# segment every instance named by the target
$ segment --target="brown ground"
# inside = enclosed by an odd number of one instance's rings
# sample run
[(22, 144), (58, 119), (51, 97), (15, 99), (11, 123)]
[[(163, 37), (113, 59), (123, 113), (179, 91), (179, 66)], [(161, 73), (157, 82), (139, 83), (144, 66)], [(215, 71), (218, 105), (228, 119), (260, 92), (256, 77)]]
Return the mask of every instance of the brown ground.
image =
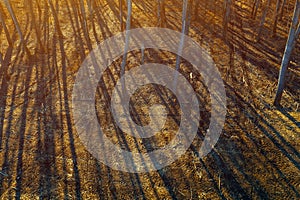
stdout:
[[(224, 80), (227, 94), (228, 110), (225, 127), (216, 147), (206, 158), (199, 159), (196, 151), (201, 144), (201, 137), (209, 122), (209, 105), (203, 107), (198, 135), (189, 150), (178, 160), (171, 165), (155, 172), (139, 174), (133, 174), (115, 171), (98, 162), (86, 150), (80, 141), (72, 120), (71, 106), (72, 86), (81, 63), (85, 57), (96, 44), (120, 31), (118, 7), (115, 1), (94, 0), (92, 15), (87, 16), (88, 31), (83, 31), (82, 15), (78, 14), (79, 2), (71, 0), (53, 1), (62, 34), (60, 34), (47, 1), (32, 1), (35, 14), (35, 21), (30, 14), (27, 0), (11, 0), (25, 38), (29, 52), (22, 46), (9, 15), (1, 1), (5, 18), (14, 43), (9, 47), (4, 31), (0, 25), (0, 54), (4, 61), (1, 65), (0, 76), (0, 146), (0, 199), (22, 198), (26, 199), (194, 199), (300, 199), (300, 146), (299, 142), (300, 126), (300, 49), (297, 45), (291, 64), (287, 86), (282, 102), (283, 108), (278, 110), (272, 106), (281, 58), (283, 52), (293, 7), (291, 2), (286, 6), (284, 16), (280, 22), (277, 35), (271, 38), (272, 12), (269, 12), (261, 40), (254, 43), (262, 10), (256, 20), (250, 20), (250, 12), (253, 1), (235, 2), (228, 34), (228, 40), (225, 44), (222, 33), (222, 1), (200, 1), (198, 8), (198, 16), (192, 16), (190, 36), (210, 52)], [(108, 103), (103, 95), (110, 92), (119, 75), (121, 59), (118, 59), (106, 72), (100, 87), (97, 100), (97, 110), (100, 121), (112, 140), (125, 148), (133, 148), (135, 141), (115, 127), (111, 115), (106, 108)], [(153, 87), (145, 87), (140, 90), (132, 101), (136, 112), (132, 112), (135, 117), (140, 113), (141, 120), (136, 123), (144, 124), (149, 120), (147, 116), (148, 106), (158, 102), (158, 88), (164, 93), (165, 89)], [(133, 27), (157, 26), (155, 1), (135, 1), (133, 3)], [(147, 142), (160, 147), (167, 143), (178, 127), (178, 106), (174, 106), (174, 115), (170, 115), (161, 136)], [(166, 0), (167, 27), (176, 30), (180, 30), (181, 2)], [(182, 62), (181, 71), (193, 85), (201, 103), (209, 101), (200, 77), (189, 78), (191, 69), (188, 63)], [(150, 50), (146, 50), (146, 62), (158, 62), (174, 66), (176, 57), (165, 52)], [(136, 67), (140, 62), (140, 51), (128, 54), (127, 68)], [(160, 95), (167, 100), (171, 100), (170, 95)], [(37, 39), (36, 29), (40, 36), (41, 46)], [(272, 11), (276, 2), (271, 1)]]

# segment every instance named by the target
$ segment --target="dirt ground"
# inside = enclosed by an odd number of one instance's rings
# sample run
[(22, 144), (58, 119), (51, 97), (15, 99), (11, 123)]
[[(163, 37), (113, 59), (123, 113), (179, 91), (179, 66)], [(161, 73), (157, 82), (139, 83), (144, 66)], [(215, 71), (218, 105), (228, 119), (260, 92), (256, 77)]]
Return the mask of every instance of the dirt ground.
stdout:
[[(281, 59), (284, 49), (293, 8), (293, 1), (287, 3), (283, 17), (279, 22), (276, 36), (271, 35), (272, 12), (268, 12), (260, 40), (256, 41), (258, 27), (263, 8), (260, 8), (257, 19), (250, 18), (253, 1), (234, 1), (227, 37), (226, 41), (222, 35), (223, 21), (223, 1), (200, 1), (196, 11), (192, 14), (189, 35), (210, 53), (222, 76), (226, 88), (227, 100), (227, 113), (225, 125), (219, 141), (211, 153), (204, 158), (199, 158), (198, 150), (209, 123), (210, 113), (209, 95), (200, 75), (196, 73), (187, 61), (182, 60), (180, 71), (193, 86), (201, 106), (201, 121), (196, 138), (186, 153), (171, 165), (154, 172), (135, 174), (116, 171), (99, 162), (89, 153), (81, 142), (74, 126), (72, 110), (72, 90), (78, 70), (86, 55), (102, 41), (121, 31), (119, 17), (118, 1), (100, 0), (84, 1), (86, 17), (83, 17), (79, 1), (72, 0), (32, 1), (34, 16), (29, 12), (30, 8), (29, 0), (11, 0), (25, 40), (25, 48), (2, 1), (0, 11), (4, 17), (13, 44), (9, 44), (2, 25), (0, 25), (0, 54), (1, 58), (0, 84), (0, 199), (196, 199), (300, 199), (300, 44), (297, 45), (290, 64), (287, 86), (282, 99), (282, 109), (271, 106), (274, 98)], [(120, 130), (115, 123), (109, 108), (112, 90), (120, 75), (122, 58), (114, 62), (105, 72), (97, 90), (96, 106), (99, 122), (107, 135), (116, 145), (133, 150), (140, 144), (143, 152), (166, 145), (176, 132), (180, 118), (179, 106), (175, 96), (161, 86), (147, 86), (140, 89), (131, 99), (132, 108), (131, 113), (137, 123), (143, 125), (149, 122), (149, 106), (158, 103), (173, 104), (166, 123), (159, 135), (146, 141), (136, 140)], [(132, 28), (158, 26), (156, 1), (141, 1), (133, 0)], [(181, 1), (166, 0), (166, 28), (181, 31)], [(166, 52), (148, 48), (145, 52), (145, 63), (157, 62), (175, 67), (176, 55)], [(141, 50), (128, 53), (126, 71), (141, 64)], [(270, 1), (273, 10), (277, 1)], [(51, 8), (49, 2), (53, 3)]]

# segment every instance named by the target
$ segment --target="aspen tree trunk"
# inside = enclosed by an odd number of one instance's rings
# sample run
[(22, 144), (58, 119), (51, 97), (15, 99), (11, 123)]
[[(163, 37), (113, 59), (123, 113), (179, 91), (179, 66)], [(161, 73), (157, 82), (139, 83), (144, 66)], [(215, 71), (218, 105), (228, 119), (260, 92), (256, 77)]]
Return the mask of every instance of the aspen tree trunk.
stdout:
[(82, 0), (80, 0), (80, 8), (82, 19), (82, 24), (85, 37), (87, 44), (88, 47), (90, 51), (92, 51), (92, 47), (91, 40), (89, 36), (89, 34), (87, 20), (85, 8), (84, 1)]
[(88, 0), (87, 2), (89, 14), (89, 16), (92, 26), (93, 33), (96, 41), (98, 45), (99, 41), (97, 35), (97, 33), (94, 20), (94, 0)]
[(164, 29), (167, 25), (167, 23), (165, 11), (165, 0), (158, 0), (158, 9), (157, 13), (158, 19), (158, 26), (160, 27), (164, 27)]
[(193, 14), (193, 20), (198, 20), (198, 12), (199, 4), (199, 0), (194, 0), (193, 3), (192, 7), (193, 6), (194, 6), (194, 10), (192, 16)]
[(223, 35), (226, 40), (228, 29), (228, 25), (230, 20), (230, 16), (231, 8), (232, 0), (225, 0), (225, 11), (223, 21), (223, 26), (224, 30)]
[(192, 15), (193, 11), (192, 13), (193, 10), (194, 0), (188, 0), (187, 10), (186, 23), (185, 34), (188, 35), (189, 33), (190, 26), (192, 19)]
[(259, 27), (257, 39), (257, 42), (261, 41), (260, 40), (263, 29), (266, 19), (267, 14), (269, 9), (270, 4), (270, 0), (268, 0), (267, 3), (267, 4), (263, 12), (263, 13)]
[[(177, 55), (176, 62), (176, 71), (178, 72), (180, 67), (180, 63), (181, 61), (180, 56), (182, 53), (183, 48), (184, 44), (184, 38), (186, 33), (187, 27), (187, 14), (188, 4), (188, 0), (184, 0), (183, 2), (182, 19), (182, 33), (180, 42)], [(173, 85), (174, 90), (176, 90), (177, 86), (178, 75), (177, 72), (174, 76), (174, 80)]]
[(35, 33), (38, 45), (39, 45), (41, 51), (43, 52), (44, 50), (43, 43), (42, 45), (41, 39), (39, 27), (36, 22), (36, 18), (34, 13), (33, 8), (32, 0), (27, 0), (28, 6), (29, 4), (30, 14), (32, 19), (32, 23), (34, 27), (35, 31)]
[(282, 5), (281, 3), (280, 10), (279, 19), (282, 20), (283, 15), (284, 11), (285, 3), (286, 5), (286, 0), (283, 0)]
[[(72, 26), (73, 31), (74, 29), (75, 44), (80, 53), (80, 56), (81, 60), (84, 60), (86, 56), (85, 57), (84, 43), (81, 37), (81, 31), (77, 31), (81, 29), (80, 24), (78, 17), (79, 19), (79, 13), (77, 8), (75, 4), (75, 3), (72, 2), (72, 0), (64, 0), (66, 5), (69, 17), (70, 23)], [(73, 13), (73, 17), (72, 16)], [(74, 19), (72, 18), (74, 17)]]
[(120, 29), (122, 33), (124, 31), (124, 27), (123, 14), (124, 16), (123, 9), (123, 0), (119, 0), (119, 5), (120, 19)]
[(279, 13), (280, 15), (280, 10), (281, 0), (277, 0), (275, 13), (274, 16), (274, 20), (273, 29), (272, 33), (274, 37), (276, 34), (278, 21)]
[(252, 9), (252, 19), (256, 19), (258, 9), (260, 5), (261, 1), (262, 0), (255, 0), (255, 2)]
[(22, 48), (30, 58), (31, 54), (25, 43), (24, 37), (20, 27), (20, 25), (17, 19), (13, 9), (9, 0), (3, 0), (9, 12), (11, 17), (13, 20), (15, 26), (17, 30), (18, 34), (20, 38), (20, 45)]
[[(126, 27), (126, 31), (125, 42), (125, 46), (124, 53), (121, 65), (121, 78), (125, 73), (125, 68), (127, 60), (127, 54), (128, 56), (127, 50), (128, 52), (130, 36), (128, 31), (130, 30), (131, 26), (131, 20), (132, 8), (132, 4), (131, 0), (127, 0), (127, 14)], [(125, 81), (124, 83), (123, 81), (122, 86), (123, 92), (125, 92)], [(124, 79), (122, 80), (124, 81)]]
[(285, 49), (285, 50), (282, 61), (280, 71), (278, 82), (277, 90), (275, 98), (274, 103), (275, 106), (279, 106), (282, 96), (285, 85), (286, 79), (286, 74), (287, 72), (290, 59), (294, 46), (295, 48), (296, 41), (299, 35), (300, 31), (299, 14), (300, 16), (300, 0), (296, 0), (293, 18), (289, 34)]
[(12, 40), (10, 36), (10, 34), (6, 25), (5, 20), (5, 19), (2, 13), (3, 9), (0, 3), (0, 21), (4, 30), (7, 40), (9, 45), (12, 45)]
[(24, 39), (23, 34), (20, 27), (19, 23), (14, 12), (9, 0), (3, 0), (10, 14), (19, 35), (19, 36), (22, 44), (24, 41)]
[[(58, 37), (61, 41), (63, 38), (63, 34), (60, 27), (59, 20), (57, 15), (57, 11), (56, 11), (54, 6), (52, 2), (52, 0), (48, 0), (48, 3), (50, 7), (50, 9), (52, 13), (54, 19), (55, 29), (57, 31)], [(66, 58), (61, 58), (64, 59)]]

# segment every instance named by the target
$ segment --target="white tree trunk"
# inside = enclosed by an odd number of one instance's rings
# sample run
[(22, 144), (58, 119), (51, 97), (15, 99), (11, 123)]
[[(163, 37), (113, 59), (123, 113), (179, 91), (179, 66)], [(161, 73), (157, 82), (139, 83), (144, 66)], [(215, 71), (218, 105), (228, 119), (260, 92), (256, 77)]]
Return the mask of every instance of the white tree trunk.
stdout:
[(261, 1), (262, 0), (255, 0), (255, 2), (252, 9), (252, 19), (256, 19), (258, 9), (260, 5)]
[[(130, 30), (131, 26), (131, 20), (132, 8), (132, 4), (131, 0), (127, 0), (127, 15), (126, 26), (126, 30), (125, 45), (123, 58), (121, 66), (121, 78), (125, 73), (125, 68), (127, 60), (127, 56), (128, 52), (130, 36), (128, 31)], [(126, 79), (123, 79), (122, 86), (123, 91), (125, 91), (125, 84), (124, 80)]]
[(285, 85), (286, 79), (286, 75), (291, 55), (297, 39), (299, 35), (300, 29), (299, 19), (300, 11), (300, 0), (296, 0), (295, 8), (293, 16), (292, 24), (290, 30), (283, 57), (281, 65), (279, 77), (277, 90), (275, 98), (274, 103), (275, 106), (279, 106)]
[(167, 22), (165, 12), (165, 0), (159, 0), (157, 1), (158, 5), (157, 12), (158, 22), (158, 26), (161, 27), (165, 28), (167, 26)]
[(225, 0), (224, 5), (225, 3), (225, 10), (223, 22), (223, 26), (224, 30), (223, 34), (225, 39), (227, 38), (228, 24), (230, 20), (230, 16), (231, 8), (232, 0)]
[(270, 4), (270, 0), (268, 0), (267, 3), (267, 4), (263, 12), (263, 13), (259, 27), (257, 39), (257, 42), (261, 41), (260, 40), (263, 29), (266, 19), (267, 14), (269, 9)]
[(276, 34), (277, 29), (278, 19), (280, 12), (281, 0), (277, 0), (276, 4), (276, 8), (274, 16), (273, 33), (272, 31), (273, 36), (277, 35)]
[[(187, 17), (188, 0), (184, 0), (183, 2), (182, 19), (182, 33), (180, 42), (177, 55), (176, 64), (176, 71), (179, 71), (181, 59), (180, 60), (180, 56), (182, 53), (183, 48), (184, 44), (184, 38), (186, 33), (187, 27)], [(174, 90), (176, 90), (177, 82), (178, 78), (178, 74), (176, 73), (175, 72), (173, 86)]]
[(20, 37), (21, 42), (23, 43), (24, 41), (23, 33), (22, 32), (18, 21), (16, 17), (12, 7), (9, 0), (4, 0), (5, 5), (7, 8), (12, 18), (18, 33)]
[(10, 35), (10, 34), (6, 25), (4, 16), (3, 15), (1, 11), (2, 10), (2, 7), (0, 7), (1, 10), (0, 11), (0, 21), (4, 30), (7, 40), (9, 45), (12, 45), (12, 41)]
[(122, 33), (124, 30), (123, 14), (123, 0), (119, 0), (119, 5), (120, 19), (120, 29)]

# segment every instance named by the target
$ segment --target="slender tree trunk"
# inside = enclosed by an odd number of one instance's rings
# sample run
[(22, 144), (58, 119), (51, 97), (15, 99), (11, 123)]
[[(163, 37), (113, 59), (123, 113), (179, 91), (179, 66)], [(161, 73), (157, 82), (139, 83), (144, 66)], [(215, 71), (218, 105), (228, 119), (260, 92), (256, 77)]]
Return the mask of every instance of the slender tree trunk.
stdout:
[(34, 13), (33, 8), (32, 0), (27, 0), (27, 2), (29, 6), (30, 14), (32, 19), (32, 23), (34, 28), (37, 41), (37, 42), (39, 46), (41, 51), (43, 52), (44, 50), (43, 43), (42, 45), (41, 39), (39, 27), (36, 22), (36, 18)]
[(91, 40), (89, 36), (89, 34), (87, 20), (85, 8), (84, 1), (82, 0), (80, 0), (80, 10), (82, 18), (82, 23), (81, 23), (83, 27), (82, 26), (83, 30), (87, 44), (89, 50), (92, 51), (92, 47)]
[(252, 9), (252, 19), (254, 19), (255, 21), (256, 18), (259, 6), (260, 6), (261, 0), (255, 0), (255, 2)]
[(230, 20), (230, 16), (231, 8), (232, 0), (226, 0), (224, 1), (225, 5), (225, 9), (223, 21), (223, 26), (224, 30), (223, 35), (226, 40), (228, 29), (228, 25)]
[[(74, 31), (75, 41), (76, 42), (76, 46), (80, 53), (80, 57), (82, 61), (85, 59), (84, 41), (83, 40), (81, 36), (81, 31), (77, 31), (80, 30), (80, 23), (78, 17), (79, 19), (79, 14), (78, 10), (76, 6), (73, 2), (69, 0), (65, 0), (66, 5), (68, 13), (69, 13), (69, 17), (72, 27)], [(73, 13), (74, 19), (73, 21), (72, 16), (71, 12), (72, 13)], [(72, 12), (71, 10), (72, 8)]]
[(13, 20), (15, 26), (17, 30), (18, 34), (20, 38), (20, 45), (25, 52), (30, 58), (31, 54), (25, 43), (25, 40), (23, 34), (21, 30), (21, 28), (16, 16), (9, 0), (3, 0), (9, 12), (11, 17)]
[(23, 33), (22, 33), (19, 22), (18, 21), (11, 5), (9, 0), (3, 0), (10, 14), (12, 19), (13, 19), (14, 24), (20, 37), (21, 42), (23, 43), (24, 41)]
[(259, 42), (261, 38), (261, 36), (263, 29), (266, 19), (267, 14), (269, 9), (270, 4), (270, 0), (268, 0), (267, 3), (267, 4), (263, 12), (263, 13), (259, 27), (257, 39), (257, 42)]
[(280, 10), (279, 19), (282, 20), (283, 15), (284, 11), (285, 3), (286, 5), (286, 0), (283, 0), (283, 1), (280, 7), (281, 7)]
[[(124, 53), (121, 65), (121, 78), (125, 73), (125, 67), (126, 65), (128, 52), (130, 36), (128, 31), (130, 30), (131, 26), (131, 20), (132, 8), (132, 4), (131, 0), (127, 0), (127, 12), (126, 29), (127, 33), (126, 31), (125, 42), (125, 46)], [(123, 92), (125, 92), (125, 81), (124, 83), (123, 81), (122, 86)], [(122, 80), (124, 81), (124, 79)]]
[(274, 16), (274, 20), (273, 29), (272, 33), (274, 37), (276, 34), (278, 21), (279, 13), (280, 15), (280, 10), (281, 0), (277, 0), (275, 13)]
[(194, 0), (194, 4), (193, 7), (194, 5), (194, 10), (192, 16), (193, 14), (193, 20), (198, 20), (198, 12), (199, 4), (199, 0)]
[(124, 30), (124, 26), (123, 15), (124, 17), (123, 8), (123, 0), (119, 0), (119, 5), (120, 19), (120, 28), (122, 33)]
[(92, 26), (93, 33), (96, 41), (98, 45), (99, 42), (99, 39), (98, 38), (96, 29), (95, 25), (94, 14), (94, 0), (88, 0), (87, 3), (89, 11), (89, 16)]
[(0, 53), (0, 65), (3, 66), (4, 64), (3, 56), (1, 52)]
[(193, 11), (192, 13), (193, 10), (194, 0), (188, 0), (187, 10), (186, 23), (185, 34), (188, 35), (189, 33), (190, 26), (192, 19), (192, 15)]
[(158, 9), (157, 13), (158, 19), (158, 26), (160, 27), (164, 27), (164, 29), (167, 25), (167, 23), (165, 11), (165, 0), (158, 0)]
[[(181, 59), (180, 56), (182, 54), (184, 43), (184, 38), (186, 33), (187, 27), (187, 14), (188, 4), (188, 0), (184, 0), (183, 2), (182, 19), (182, 31), (181, 38), (178, 50), (176, 61), (176, 69), (177, 73), (179, 71)], [(174, 90), (176, 90), (177, 86), (178, 74), (176, 73), (175, 72), (173, 86)]]
[(280, 71), (277, 90), (275, 98), (274, 103), (275, 106), (279, 106), (282, 96), (285, 85), (286, 79), (286, 74), (287, 72), (290, 59), (294, 46), (295, 48), (296, 41), (299, 35), (300, 31), (299, 17), (300, 13), (300, 0), (296, 0), (292, 23), (289, 34), (285, 49), (285, 50), (282, 61)]
[(10, 34), (6, 25), (4, 16), (3, 15), (4, 12), (3, 11), (2, 13), (3, 9), (1, 5), (0, 3), (0, 21), (4, 30), (7, 40), (9, 45), (12, 45), (12, 40), (10, 36)]

